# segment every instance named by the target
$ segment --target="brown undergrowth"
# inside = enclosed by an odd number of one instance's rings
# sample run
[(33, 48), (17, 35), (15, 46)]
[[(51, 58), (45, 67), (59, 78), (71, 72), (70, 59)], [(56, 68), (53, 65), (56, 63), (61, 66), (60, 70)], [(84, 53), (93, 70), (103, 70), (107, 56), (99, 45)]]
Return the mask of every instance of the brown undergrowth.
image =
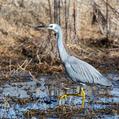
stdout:
[[(16, 4), (9, 4), (9, 1), (5, 1), (0, 1), (0, 12), (1, 10), (0, 19), (0, 73), (0, 79), (10, 79), (9, 77), (17, 72), (30, 72), (36, 76), (40, 74), (41, 73), (47, 73), (62, 72), (65, 70), (64, 69), (59, 58), (59, 55), (57, 51), (57, 47), (55, 37), (52, 32), (50, 34), (47, 30), (36, 31), (28, 26), (28, 24), (34, 25), (32, 24), (42, 23), (42, 22), (46, 24), (49, 23), (49, 16), (48, 9), (49, 9), (46, 3), (41, 3), (43, 4), (39, 7), (33, 7), (38, 5), (35, 3), (31, 6), (24, 4), (27, 6), (25, 6), (21, 4), (21, 6), (17, 6)], [(105, 72), (108, 70), (115, 70), (119, 71), (119, 50), (118, 39), (113, 40), (109, 40), (109, 42), (106, 42), (104, 36), (100, 33), (99, 28), (98, 26), (93, 25), (89, 25), (89, 27), (84, 25), (84, 28), (82, 27), (79, 32), (77, 29), (77, 38), (75, 43), (73, 40), (73, 34), (69, 41), (66, 41), (66, 47), (67, 49), (71, 54), (76, 56), (83, 60), (84, 60), (90, 63), (97, 68), (103, 72)], [(64, 36), (65, 38), (65, 28), (63, 28)], [(78, 34), (80, 33), (81, 35)]]

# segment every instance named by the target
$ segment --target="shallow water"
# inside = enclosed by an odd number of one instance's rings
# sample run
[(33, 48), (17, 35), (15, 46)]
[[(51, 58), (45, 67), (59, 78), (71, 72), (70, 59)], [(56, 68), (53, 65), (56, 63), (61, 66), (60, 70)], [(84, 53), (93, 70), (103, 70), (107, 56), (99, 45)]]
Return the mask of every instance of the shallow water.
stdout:
[(118, 119), (119, 117), (119, 74), (117, 73), (108, 73), (106, 76), (113, 79), (114, 83), (113, 87), (108, 89), (105, 89), (94, 87), (93, 88), (89, 86), (85, 86), (86, 95), (85, 106), (83, 109), (81, 106), (82, 102), (82, 98), (81, 97), (73, 96), (68, 97), (65, 99), (58, 99), (57, 97), (66, 93), (73, 94), (71, 93), (75, 94), (80, 92), (80, 86), (69, 81), (63, 76), (65, 75), (56, 75), (48, 76), (50, 75), (41, 76), (37, 79), (38, 81), (39, 82), (34, 82), (36, 81), (30, 79), (26, 81), (25, 80), (18, 82), (6, 82), (0, 89), (1, 94), (0, 95), (0, 118), (12, 118), (10, 119), (17, 118), (21, 119), (28, 118), (36, 119), (43, 118), (52, 119), (67, 118), (72, 119), (85, 118), (91, 118), (114, 119)]

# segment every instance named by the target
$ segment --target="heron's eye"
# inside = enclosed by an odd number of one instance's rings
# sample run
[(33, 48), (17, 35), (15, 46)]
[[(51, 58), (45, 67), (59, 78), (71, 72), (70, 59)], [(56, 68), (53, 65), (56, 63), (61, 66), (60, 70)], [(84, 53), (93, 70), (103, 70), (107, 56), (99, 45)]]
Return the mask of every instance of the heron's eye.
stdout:
[(50, 25), (50, 27), (53, 27), (53, 25)]

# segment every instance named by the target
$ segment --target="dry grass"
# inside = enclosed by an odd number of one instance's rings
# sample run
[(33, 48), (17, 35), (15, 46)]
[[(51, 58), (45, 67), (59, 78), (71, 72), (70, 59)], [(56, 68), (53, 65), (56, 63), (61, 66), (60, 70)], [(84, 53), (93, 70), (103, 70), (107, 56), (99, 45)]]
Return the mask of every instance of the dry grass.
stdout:
[[(59, 72), (63, 71), (63, 68), (60, 62), (59, 56), (57, 50), (55, 37), (52, 34), (49, 41), (49, 34), (48, 32), (44, 30), (45, 31), (36, 32), (26, 24), (47, 23), (49, 23), (50, 18), (49, 17), (48, 6), (45, 2), (43, 3), (42, 1), (41, 5), (34, 2), (33, 5), (25, 4), (23, 6), (19, 4), (11, 4), (10, 1), (6, 0), (1, 0), (0, 3), (0, 37), (0, 67), (1, 75), (4, 77), (10, 77), (7, 75), (11, 75), (10, 71), (11, 72), (25, 70), (23, 71), (29, 72), (29, 71), (37, 75), (42, 72), (44, 73), (48, 72), (50, 73), (55, 72)], [(99, 27), (100, 26), (88, 24), (91, 20), (86, 19), (86, 20), (87, 21), (83, 20), (82, 25), (80, 29), (77, 27), (77, 35), (76, 44), (74, 41), (74, 35), (73, 30), (69, 30), (68, 33), (69, 35), (71, 31), (70, 39), (67, 42), (67, 49), (74, 55), (81, 58), (82, 59), (91, 63), (97, 67), (102, 69), (99, 64), (109, 64), (109, 67), (106, 69), (110, 69), (113, 67), (110, 65), (114, 64), (115, 69), (119, 70), (119, 65), (118, 61), (119, 57), (119, 49), (114, 49), (113, 47), (109, 46), (109, 48), (105, 48), (105, 44), (104, 46), (103, 43), (99, 46), (98, 47), (98, 43), (100, 43), (100, 38), (101, 38), (105, 37), (100, 33)], [(65, 31), (63, 21), (62, 22), (63, 30), (65, 34)], [(118, 39), (114, 41), (118, 42)], [(68, 20), (71, 22), (72, 19)], [(63, 15), (63, 11), (62, 9), (62, 13)]]

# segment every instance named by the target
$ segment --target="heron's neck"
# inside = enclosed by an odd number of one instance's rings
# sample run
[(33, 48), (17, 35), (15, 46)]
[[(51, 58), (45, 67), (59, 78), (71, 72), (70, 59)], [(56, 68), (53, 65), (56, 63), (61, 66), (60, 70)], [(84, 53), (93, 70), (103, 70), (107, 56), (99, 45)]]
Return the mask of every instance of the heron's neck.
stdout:
[(62, 37), (63, 37), (61, 29), (57, 34), (57, 39), (58, 45), (57, 43), (58, 47), (58, 48), (61, 60), (64, 62), (67, 58), (68, 56), (68, 54), (64, 46)]

